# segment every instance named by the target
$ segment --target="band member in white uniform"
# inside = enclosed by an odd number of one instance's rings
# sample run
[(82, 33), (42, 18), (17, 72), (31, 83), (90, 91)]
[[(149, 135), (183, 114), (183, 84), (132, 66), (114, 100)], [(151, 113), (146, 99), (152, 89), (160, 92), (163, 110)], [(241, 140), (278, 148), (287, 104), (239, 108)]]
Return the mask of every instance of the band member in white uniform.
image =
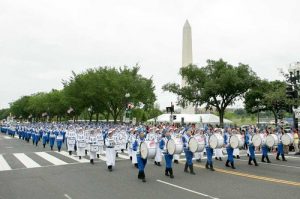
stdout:
[(90, 139), (90, 130), (87, 128), (85, 128), (84, 135), (85, 133), (86, 144), (85, 153), (87, 156), (87, 152), (91, 149), (89, 149), (90, 145), (89, 143)]
[(66, 133), (67, 141), (67, 149), (69, 153), (69, 155), (72, 155), (72, 151), (73, 152), (75, 147), (76, 137), (75, 129), (73, 128), (69, 129)]
[(127, 138), (127, 146), (128, 154), (130, 158), (131, 162), (132, 160), (132, 138), (134, 135), (134, 129), (133, 128), (129, 130), (129, 134)]
[[(233, 157), (239, 159), (240, 159), (240, 149), (239, 148), (235, 148), (233, 151)], [(236, 133), (238, 134), (241, 134), (238, 128)], [(245, 133), (244, 130), (243, 131), (242, 129), (243, 133)]]
[(96, 136), (98, 148), (97, 157), (98, 159), (102, 153), (103, 155), (103, 151), (104, 141), (103, 134), (101, 129), (97, 129), (96, 132)]
[(92, 129), (90, 130), (89, 143), (90, 146), (89, 147), (90, 163), (93, 164), (94, 164), (94, 159), (96, 159), (96, 156), (98, 149), (97, 139), (95, 133), (94, 134), (94, 129)]
[(78, 131), (76, 139), (77, 141), (77, 154), (81, 160), (82, 156), (85, 156), (85, 151), (86, 145), (85, 136), (84, 132), (82, 128), (81, 127)]
[[(223, 153), (223, 147), (219, 148), (214, 149), (215, 153), (215, 159), (221, 161), (222, 161), (223, 156), (224, 158)], [(220, 133), (222, 136), (222, 133), (220, 129), (216, 129), (215, 131), (216, 133)]]
[[(160, 166), (161, 166), (162, 156), (162, 152), (160, 148), (159, 143), (161, 139), (162, 134), (161, 136), (160, 132), (158, 128), (155, 132), (155, 135), (156, 149), (155, 162), (154, 160), (155, 165)], [(155, 130), (154, 128), (153, 130)]]
[[(195, 152), (194, 155), (195, 160), (196, 158), (196, 162), (201, 162), (201, 160), (203, 157), (203, 152)], [(201, 137), (203, 134), (203, 130), (199, 130), (199, 129), (195, 131), (195, 136), (197, 136), (199, 134)]]
[[(183, 127), (180, 131), (179, 129), (175, 132), (174, 132), (172, 136), (177, 137), (175, 136), (180, 137), (181, 137), (184, 131), (184, 129)], [(175, 164), (179, 164), (179, 162), (180, 154), (175, 154), (173, 155), (174, 161)]]
[[(137, 151), (132, 150), (132, 164), (137, 168), (138, 168), (137, 155)], [(133, 132), (132, 136), (131, 137), (131, 146), (133, 149), (133, 145), (137, 138), (137, 130), (136, 128)]]
[(106, 139), (105, 138), (106, 152), (106, 162), (108, 169), (111, 173), (112, 169), (112, 167), (116, 166), (115, 165), (116, 152), (114, 148), (115, 144), (115, 140), (113, 136), (114, 131), (112, 130), (111, 129), (108, 133), (108, 135)]

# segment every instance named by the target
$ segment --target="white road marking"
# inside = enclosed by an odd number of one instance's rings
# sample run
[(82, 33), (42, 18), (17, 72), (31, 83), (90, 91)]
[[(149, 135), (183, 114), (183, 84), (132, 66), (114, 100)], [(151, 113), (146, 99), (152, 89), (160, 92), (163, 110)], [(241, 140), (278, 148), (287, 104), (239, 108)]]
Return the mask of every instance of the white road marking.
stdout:
[(61, 151), (61, 152), (56, 151), (56, 153), (60, 154), (64, 156), (74, 160), (78, 162), (85, 163), (90, 161), (82, 157), (82, 159), (79, 159), (79, 157), (76, 157), (72, 155), (69, 155), (69, 153), (65, 151)]
[(24, 163), (24, 166), (28, 168), (32, 168), (41, 167), (41, 166), (29, 157), (23, 153), (16, 153), (14, 154), (13, 154), (16, 158), (22, 162), (23, 165)]
[(12, 137), (6, 136), (3, 137), (6, 139), (12, 139)]
[(64, 194), (64, 196), (68, 199), (72, 199), (68, 194)]
[(47, 153), (43, 152), (37, 152), (34, 154), (36, 154), (41, 157), (55, 165), (64, 165), (69, 164), (65, 162)]
[(4, 147), (8, 149), (12, 149), (14, 147)]
[(0, 155), (0, 171), (9, 170), (11, 170), (11, 168), (2, 155)]
[(164, 181), (158, 180), (156, 181), (173, 187), (187, 191), (195, 194), (203, 196), (208, 198), (215, 199), (219, 199), (217, 198), (200, 192), (196, 192), (196, 191), (185, 188), (177, 185), (166, 182)]

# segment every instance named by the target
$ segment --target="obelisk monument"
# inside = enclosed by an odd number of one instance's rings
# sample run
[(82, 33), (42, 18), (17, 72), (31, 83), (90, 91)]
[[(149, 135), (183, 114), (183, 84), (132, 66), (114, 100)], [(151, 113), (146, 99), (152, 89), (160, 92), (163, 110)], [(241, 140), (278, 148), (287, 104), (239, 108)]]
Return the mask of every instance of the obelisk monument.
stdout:
[[(186, 67), (191, 64), (193, 63), (192, 54), (192, 40), (191, 27), (187, 19), (186, 21), (183, 28), (183, 32), (182, 49), (182, 67)], [(190, 104), (183, 108), (182, 107), (181, 113), (186, 114), (194, 114), (195, 112), (195, 108), (191, 105), (193, 104)], [(187, 84), (184, 78), (182, 80), (181, 87), (183, 87), (187, 85)]]

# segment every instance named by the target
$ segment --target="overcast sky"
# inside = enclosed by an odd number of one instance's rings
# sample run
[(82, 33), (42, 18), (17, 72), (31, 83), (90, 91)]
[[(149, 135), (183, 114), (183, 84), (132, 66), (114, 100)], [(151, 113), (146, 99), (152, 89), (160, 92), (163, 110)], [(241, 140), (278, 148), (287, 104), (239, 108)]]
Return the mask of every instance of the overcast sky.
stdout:
[(66, 79), (71, 75), (71, 71), (80, 72), (91, 67), (110, 65), (119, 67), (125, 65), (132, 66), (138, 63), (141, 67), (141, 73), (147, 77), (153, 77), (156, 88), (156, 94), (161, 108), (176, 100), (176, 96), (166, 93), (161, 90), (162, 85), (169, 82), (180, 82), (179, 69), (181, 65), (182, 30), (185, 20), (188, 19), (192, 27), (193, 49), (193, 62), (203, 67), (207, 59), (217, 59), (222, 58), (232, 64), (242, 63), (249, 64), (260, 77), (272, 80), (281, 78), (277, 68), (287, 68), (290, 63), (300, 60), (300, 0), (294, 0), (200, 0), (106, 0), (32, 0), (28, 1), (20, 0), (0, 0), (0, 109), (10, 106), (8, 104), (22, 96), (41, 91), (49, 91), (53, 88), (62, 89), (61, 79)]

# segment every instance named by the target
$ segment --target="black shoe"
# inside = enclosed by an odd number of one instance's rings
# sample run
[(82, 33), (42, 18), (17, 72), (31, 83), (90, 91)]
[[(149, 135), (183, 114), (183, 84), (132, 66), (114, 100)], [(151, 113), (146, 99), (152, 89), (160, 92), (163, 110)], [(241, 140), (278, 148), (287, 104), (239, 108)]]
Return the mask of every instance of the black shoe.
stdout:
[(237, 155), (237, 159), (240, 159), (240, 157), (241, 156)]
[(157, 162), (157, 166), (161, 166), (161, 163), (159, 162)]
[(109, 167), (108, 165), (108, 169), (111, 173), (112, 171), (112, 166), (110, 165)]
[(258, 166), (256, 159), (252, 160), (254, 161), (255, 166)]
[(261, 162), (265, 162), (265, 159), (264, 161), (265, 157), (263, 155), (261, 161)]
[(193, 169), (193, 165), (189, 165), (190, 173), (190, 174), (195, 175), (195, 173)]
[(172, 178), (173, 180), (174, 177), (172, 168), (169, 169), (170, 174), (170, 178)]
[(249, 157), (249, 154), (247, 154), (247, 157)]
[(233, 156), (233, 158), (236, 158), (236, 156)]
[(251, 159), (253, 158), (249, 157), (248, 165), (252, 165), (251, 161), (253, 160)]
[(207, 165), (209, 165), (207, 161), (205, 167), (207, 169), (209, 169), (209, 166)]
[(221, 157), (220, 156), (219, 161), (223, 161)]
[(276, 160), (280, 160), (279, 157), (279, 153), (277, 153), (276, 158)]
[(282, 154), (282, 161), (287, 161), (285, 158), (284, 154)]
[(85, 150), (85, 155), (87, 155), (87, 150)]
[(154, 161), (154, 164), (157, 165), (157, 163), (158, 162)]
[(98, 153), (97, 156), (98, 160), (100, 157), (100, 155)]
[(69, 151), (69, 155), (72, 155), (72, 151)]
[(232, 169), (236, 169), (233, 162), (232, 161), (231, 166)]
[(213, 171), (215, 171), (214, 167), (213, 169), (213, 164), (211, 162), (210, 166), (210, 170)]
[(79, 159), (81, 159), (81, 156), (79, 156)]
[(124, 149), (121, 149), (121, 152), (124, 153)]
[(60, 148), (59, 147), (58, 152), (60, 152)]
[(142, 173), (140, 171), (138, 174), (138, 179), (142, 179)]
[(43, 144), (43, 148), (45, 148), (45, 144)]
[(178, 160), (174, 160), (175, 165), (176, 164), (179, 164), (179, 161)]
[(267, 163), (271, 163), (271, 161), (270, 161), (268, 156), (266, 156), (267, 162)]
[(130, 156), (130, 160), (132, 161), (132, 156)]
[(142, 175), (142, 182), (146, 182), (145, 175), (145, 174), (143, 170), (141, 177)]
[(215, 160), (218, 160), (218, 157), (215, 157)]
[(227, 160), (225, 165), (226, 167), (230, 167), (229, 162), (229, 160)]
[(118, 157), (118, 153), (116, 153), (116, 157)]
[(51, 150), (53, 150), (53, 147), (51, 147)]
[(146, 179), (144, 178), (143, 177), (142, 182), (146, 182)]
[(184, 172), (188, 172), (188, 165), (189, 164), (185, 163)]
[(138, 163), (135, 163), (134, 165), (137, 169), (138, 167)]
[(91, 164), (94, 164), (94, 160), (92, 158), (90, 161)]
[(198, 159), (195, 161), (201, 163), (201, 159)]
[(165, 176), (169, 176), (169, 169), (166, 168), (165, 171)]

